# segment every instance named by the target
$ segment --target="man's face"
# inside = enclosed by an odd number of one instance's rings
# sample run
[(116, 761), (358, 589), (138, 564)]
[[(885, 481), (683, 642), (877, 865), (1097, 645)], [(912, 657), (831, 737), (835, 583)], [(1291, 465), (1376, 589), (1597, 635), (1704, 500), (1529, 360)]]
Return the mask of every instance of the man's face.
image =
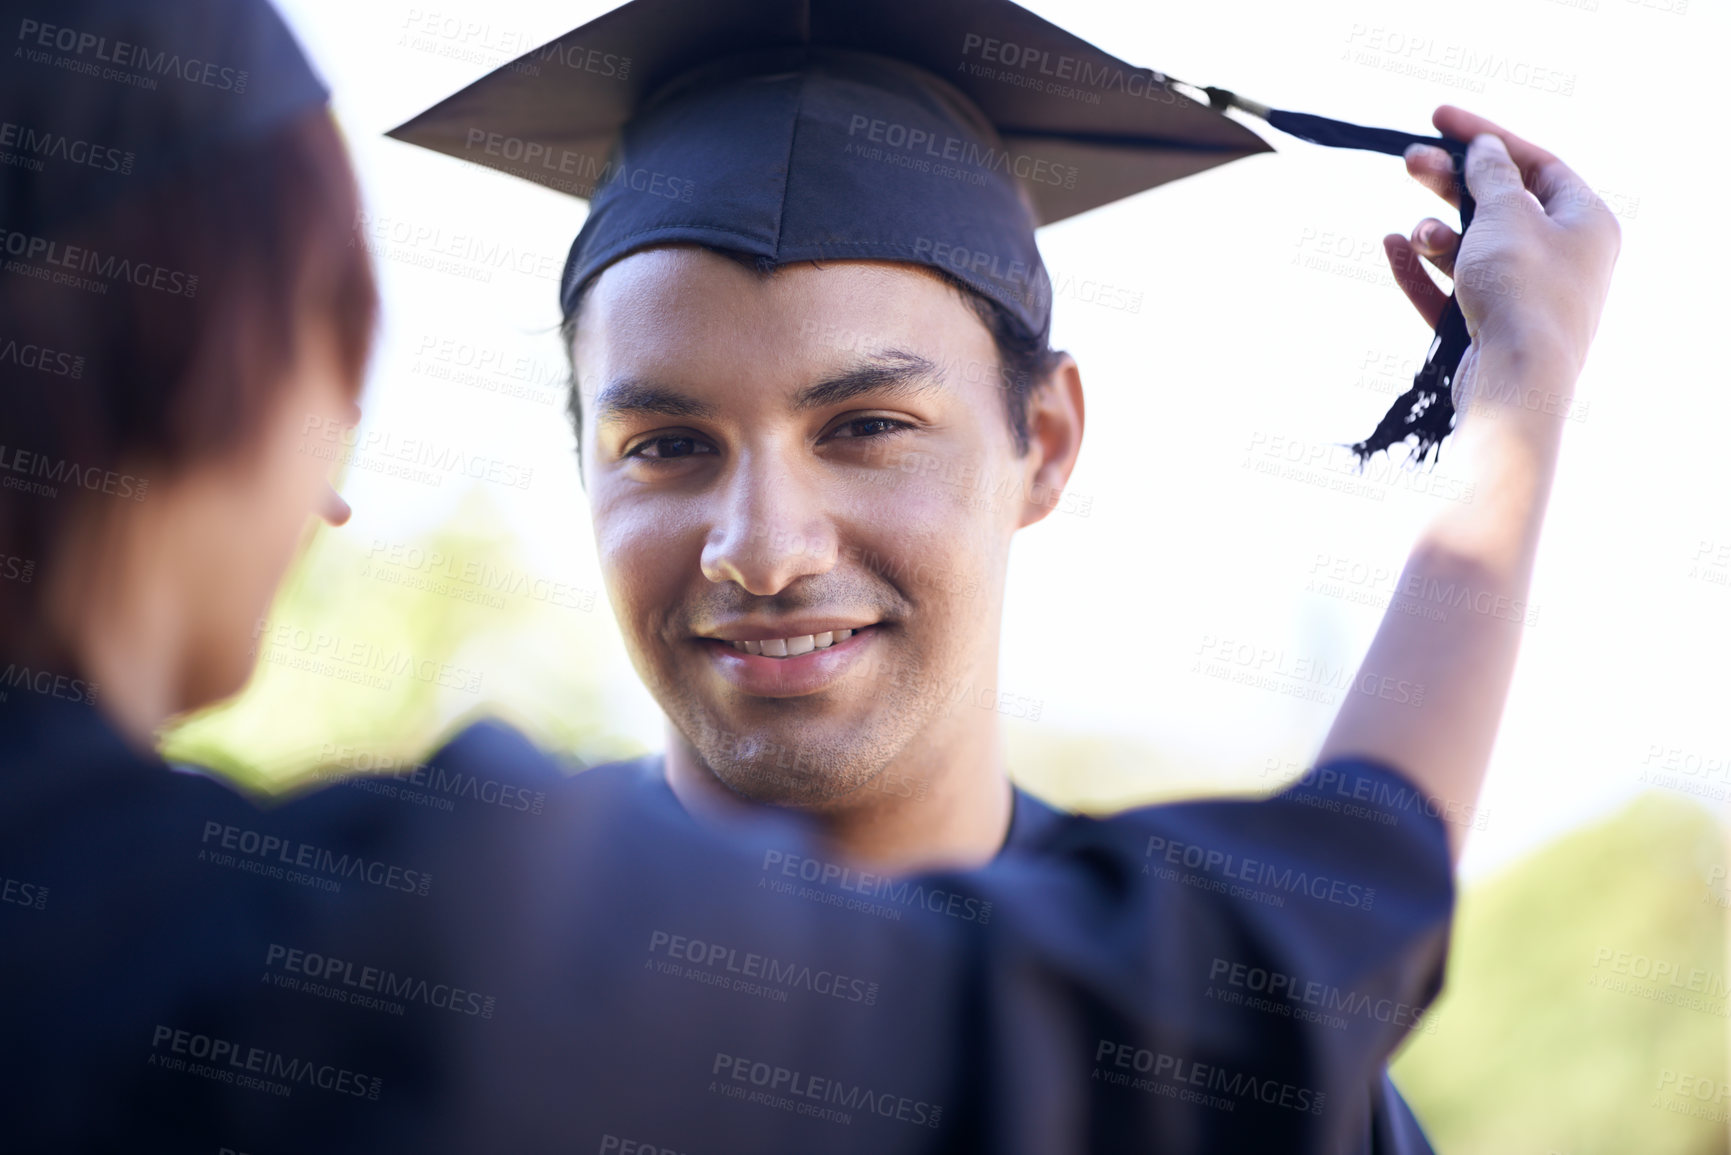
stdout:
[(701, 248), (671, 247), (640, 252), (609, 267), (589, 290), (580, 315), (574, 355), (584, 414), (582, 460), (604, 576), (634, 665), (670, 719), (723, 784), (753, 800), (818, 808), (843, 806), (911, 747), (939, 748), (967, 727), (992, 725), (996, 715), (973, 704), (994, 687), (1003, 578), (1011, 535), (1025, 521), (1033, 458), (1015, 452), (990, 334), (953, 288), (916, 266), (873, 262), (792, 265), (767, 278)]

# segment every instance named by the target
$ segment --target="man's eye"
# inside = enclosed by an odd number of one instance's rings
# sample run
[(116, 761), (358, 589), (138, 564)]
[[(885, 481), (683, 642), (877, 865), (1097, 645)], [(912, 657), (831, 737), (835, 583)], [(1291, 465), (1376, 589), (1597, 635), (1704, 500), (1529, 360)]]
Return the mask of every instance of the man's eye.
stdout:
[(877, 438), (895, 434), (913, 428), (909, 423), (885, 417), (864, 417), (848, 421), (837, 427), (832, 435), (847, 438)]
[(627, 452), (625, 456), (654, 461), (676, 459), (714, 451), (707, 444), (692, 436), (674, 435), (648, 439)]

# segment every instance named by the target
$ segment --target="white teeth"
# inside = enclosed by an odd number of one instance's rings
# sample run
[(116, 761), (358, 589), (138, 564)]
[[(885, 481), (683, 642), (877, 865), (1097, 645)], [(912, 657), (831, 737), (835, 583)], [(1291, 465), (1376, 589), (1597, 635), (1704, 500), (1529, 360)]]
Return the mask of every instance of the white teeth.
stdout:
[(735, 649), (750, 654), (781, 658), (798, 656), (831, 646), (850, 637), (857, 631), (850, 629), (779, 639), (767, 639), (760, 641), (736, 641), (731, 643)]

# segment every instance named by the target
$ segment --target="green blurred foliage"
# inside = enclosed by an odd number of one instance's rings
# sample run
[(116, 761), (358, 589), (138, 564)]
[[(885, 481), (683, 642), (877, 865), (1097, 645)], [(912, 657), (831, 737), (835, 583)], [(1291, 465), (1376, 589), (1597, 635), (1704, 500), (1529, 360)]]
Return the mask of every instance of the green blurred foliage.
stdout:
[[(1412, 1036), (1392, 1071), (1442, 1155), (1677, 1155), (1728, 1151), (1721, 1089), (1727, 1086), (1726, 912), (1709, 886), (1709, 870), (1731, 861), (1719, 823), (1694, 803), (1652, 793), (1608, 822), (1572, 834), (1461, 896), (1446, 984), (1430, 1030)], [(504, 717), (547, 748), (573, 753), (591, 763), (642, 752), (608, 722), (622, 693), (640, 694), (603, 592), (525, 568), (486, 495), (476, 490), (446, 523), (409, 540), (386, 543), (343, 532), (320, 532), (286, 584), (259, 639), (262, 660), (254, 680), (239, 698), (180, 725), (164, 737), (167, 756), (212, 767), (254, 792), (280, 793), (309, 782), (322, 765), (365, 770), (377, 760), (414, 761), (467, 719), (487, 712)], [(1049, 725), (1009, 722), (1010, 770), (1020, 784), (1059, 805), (1089, 813), (1222, 791), (1162, 752), (1125, 738), (1066, 733)], [(1638, 955), (1704, 971), (1720, 992), (1711, 1014), (1589, 984), (1595, 977), (1624, 979), (1638, 990), (1670, 986), (1614, 974), (1611, 962), (1594, 963), (1601, 950)], [(1715, 1097), (1702, 1101), (1680, 1092), (1683, 1076), (1709, 1085)], [(1232, 793), (1262, 793), (1278, 782), (1234, 782)]]
[(426, 533), (391, 541), (323, 530), (296, 564), (254, 642), (259, 663), (252, 681), (240, 696), (182, 722), (163, 737), (167, 758), (210, 766), (254, 793), (278, 794), (305, 784), (320, 765), (368, 769), (381, 760), (422, 758), (445, 735), (477, 716), (494, 714), (518, 726), (547, 748), (573, 753), (591, 763), (642, 752), (607, 726), (608, 711), (619, 696), (619, 672), (629, 670), (604, 592), (563, 576), (527, 568), (488, 496), (477, 488), (468, 493), (449, 519)]
[[(1676, 1155), (1727, 1152), (1729, 1000), (1726, 995), (1726, 892), (1711, 870), (1728, 864), (1726, 833), (1714, 816), (1695, 803), (1655, 792), (1644, 795), (1610, 820), (1572, 833), (1461, 896), (1443, 996), (1433, 1008), (1432, 1030), (1414, 1035), (1391, 1071), (1442, 1155)], [(1630, 953), (1624, 972), (1639, 972), (1663, 961), (1676, 967), (1676, 978), (1644, 979), (1617, 973), (1616, 951)], [(1702, 1003), (1696, 1007), (1662, 1001), (1668, 997)]]

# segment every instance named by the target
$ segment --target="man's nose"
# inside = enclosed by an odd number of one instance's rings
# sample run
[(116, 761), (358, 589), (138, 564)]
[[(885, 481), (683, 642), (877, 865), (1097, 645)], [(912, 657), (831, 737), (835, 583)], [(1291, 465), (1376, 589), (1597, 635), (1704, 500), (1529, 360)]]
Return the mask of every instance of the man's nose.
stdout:
[(759, 455), (738, 465), (727, 483), (718, 515), (710, 528), (702, 554), (702, 571), (712, 582), (734, 582), (755, 596), (775, 595), (802, 576), (827, 572), (835, 563), (838, 551), (834, 524), (825, 512), (821, 494), (813, 478)]

